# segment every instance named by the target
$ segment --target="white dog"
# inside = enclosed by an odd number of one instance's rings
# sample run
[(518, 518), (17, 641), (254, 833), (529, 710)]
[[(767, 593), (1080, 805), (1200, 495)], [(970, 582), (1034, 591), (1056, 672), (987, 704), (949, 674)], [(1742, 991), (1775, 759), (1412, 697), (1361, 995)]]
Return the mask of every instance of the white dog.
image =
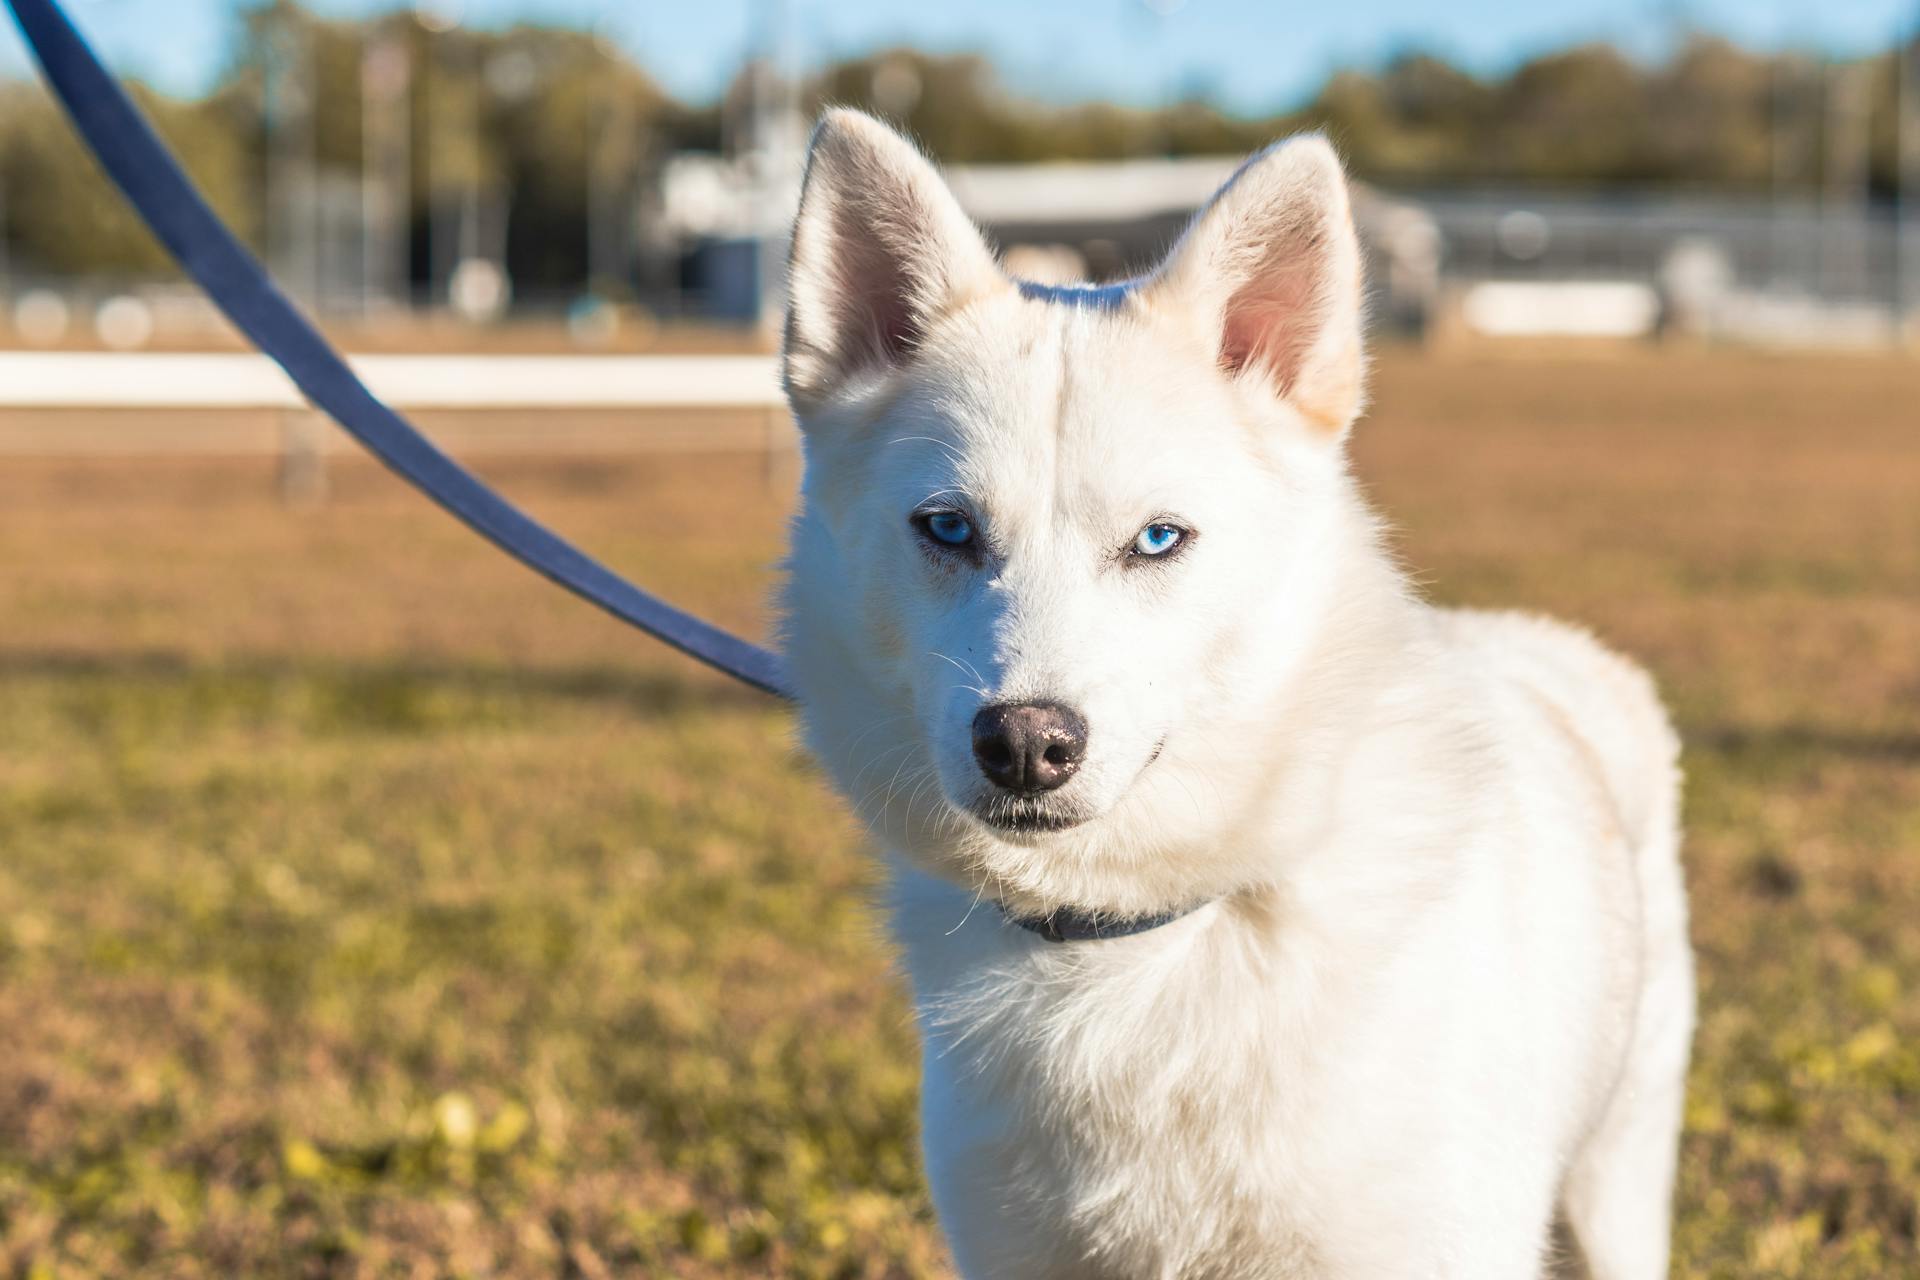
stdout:
[(925, 1039), (923, 1137), (932, 1192), (961, 1271), (972, 1277), (1537, 1277), (1550, 1265), (1557, 1213), (1601, 1280), (1663, 1277), (1693, 997), (1676, 829), (1676, 742), (1646, 677), (1582, 633), (1528, 616), (1439, 611), (1416, 598), (1349, 475), (1342, 441), (1362, 402), (1360, 257), (1337, 156), (1312, 136), (1277, 145), (1244, 164), (1150, 277), (1110, 288), (1042, 287), (1010, 280), (923, 156), (875, 120), (840, 110), (816, 131), (795, 235), (783, 374), (806, 441), (804, 508), (793, 529), (786, 636), (811, 746), (896, 865), (891, 924), (910, 971)]

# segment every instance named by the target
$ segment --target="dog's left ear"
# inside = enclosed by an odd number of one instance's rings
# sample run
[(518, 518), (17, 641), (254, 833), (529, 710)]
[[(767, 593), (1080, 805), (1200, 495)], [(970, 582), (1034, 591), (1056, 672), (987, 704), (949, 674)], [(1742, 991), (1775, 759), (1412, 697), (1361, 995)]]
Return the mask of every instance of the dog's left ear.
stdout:
[(1177, 308), (1197, 317), (1215, 337), (1219, 363), (1231, 376), (1261, 380), (1319, 429), (1336, 436), (1343, 434), (1361, 409), (1364, 371), (1361, 343), (1361, 261), (1344, 173), (1332, 145), (1316, 134), (1276, 144), (1250, 158), (1197, 215), (1164, 264), (1144, 286), (1142, 297), (1151, 309)]

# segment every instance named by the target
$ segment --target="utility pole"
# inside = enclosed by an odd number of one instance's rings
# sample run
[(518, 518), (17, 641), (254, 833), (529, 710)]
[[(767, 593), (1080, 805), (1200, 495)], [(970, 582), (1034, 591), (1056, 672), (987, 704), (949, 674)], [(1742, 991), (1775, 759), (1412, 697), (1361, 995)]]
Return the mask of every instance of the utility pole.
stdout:
[(317, 244), (319, 215), (315, 171), (314, 87), (310, 54), (304, 34), (287, 11), (276, 9), (269, 15), (265, 44), (265, 120), (267, 132), (267, 247), (277, 275), (296, 297), (313, 304), (319, 289)]
[(465, 126), (469, 142), (470, 154), (462, 195), (459, 264), (478, 260), (481, 250), (481, 190), (484, 149), (483, 133), (485, 108), (484, 51), (478, 31), (470, 29), (467, 34), (468, 55), (463, 69), (467, 86)]
[(1159, 55), (1159, 77), (1157, 110), (1160, 116), (1160, 153), (1171, 156), (1173, 148), (1172, 116), (1178, 97), (1171, 26), (1174, 17), (1184, 6), (1187, 0), (1140, 0), (1146, 12), (1149, 35)]
[(1920, 9), (1916, 10), (1912, 25), (1895, 44), (1896, 93), (1894, 117), (1895, 137), (1895, 219), (1894, 240), (1896, 259), (1895, 333), (1910, 342), (1920, 335), (1920, 285)]
[(406, 304), (410, 294), (409, 254), (411, 197), (411, 58), (405, 35), (384, 22), (366, 39), (361, 68), (362, 122), (362, 277), (363, 311)]
[(758, 215), (756, 219), (759, 319), (762, 329), (770, 334), (778, 330), (785, 301), (786, 228), (794, 211), (784, 206), (787, 196), (796, 189), (802, 164), (798, 73), (793, 0), (763, 0), (764, 15), (759, 27), (770, 34), (751, 80), (750, 150), (746, 158), (757, 187)]
[(1797, 54), (1783, 51), (1773, 59), (1771, 95), (1771, 162), (1773, 195), (1771, 225), (1771, 287), (1784, 291), (1790, 277), (1790, 265), (1797, 256), (1797, 220), (1792, 207), (1796, 156), (1795, 90), (1798, 69)]
[(9, 231), (8, 227), (6, 178), (4, 168), (0, 166), (0, 302), (11, 297), (11, 268)]
[(636, 117), (634, 98), (622, 80), (616, 47), (604, 37), (595, 41), (600, 63), (591, 74), (590, 132), (585, 156), (587, 265), (586, 294), (608, 300), (627, 292), (632, 262), (631, 245)]
[(1828, 77), (1829, 97), (1821, 218), (1823, 247), (1821, 269), (1822, 291), (1858, 296), (1866, 290), (1867, 187), (1868, 181), (1870, 84), (1868, 63), (1831, 64)]
[(459, 166), (448, 158), (460, 145), (460, 131), (454, 123), (458, 116), (447, 67), (449, 39), (456, 39), (462, 14), (458, 0), (435, 0), (421, 5), (414, 13), (427, 34), (426, 52), (421, 71), (425, 121), (423, 162), (425, 178), (424, 193), (427, 235), (426, 273), (428, 307), (440, 307), (449, 304), (453, 274), (461, 257), (458, 229), (450, 238), (447, 223), (446, 177)]

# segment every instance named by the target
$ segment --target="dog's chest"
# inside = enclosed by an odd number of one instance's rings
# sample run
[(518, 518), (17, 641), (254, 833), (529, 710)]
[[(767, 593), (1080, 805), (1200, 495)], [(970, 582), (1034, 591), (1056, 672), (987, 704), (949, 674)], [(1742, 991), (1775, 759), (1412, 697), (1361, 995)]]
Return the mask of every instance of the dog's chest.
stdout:
[[(969, 1274), (1283, 1277), (1316, 1273), (1308, 1226), (1321, 1215), (1309, 1198), (1326, 1193), (1328, 1177), (1311, 1169), (1329, 1107), (1328, 1083), (1290, 1030), (1298, 1025), (1281, 986), (1251, 985), (1193, 963), (1099, 971), (1108, 958), (1041, 955), (1039, 966), (994, 969), (972, 989), (922, 990), (927, 1035), (923, 1111), (929, 1174), (944, 1222)], [(1084, 958), (1095, 972), (1075, 972)]]

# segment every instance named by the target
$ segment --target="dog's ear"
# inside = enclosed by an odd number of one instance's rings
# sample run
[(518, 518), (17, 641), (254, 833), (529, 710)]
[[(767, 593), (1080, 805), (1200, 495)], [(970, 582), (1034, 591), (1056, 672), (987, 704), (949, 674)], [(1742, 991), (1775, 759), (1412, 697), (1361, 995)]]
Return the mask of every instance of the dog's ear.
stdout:
[(1215, 339), (1220, 366), (1233, 376), (1260, 379), (1295, 406), (1315, 426), (1335, 435), (1343, 434), (1361, 408), (1364, 372), (1361, 345), (1361, 259), (1344, 175), (1337, 155), (1325, 139), (1313, 134), (1273, 145), (1246, 161), (1194, 219), (1163, 265), (1144, 286), (1143, 299), (1153, 308), (1171, 307), (1198, 317)]
[(991, 289), (1009, 287), (990, 250), (931, 164), (905, 139), (869, 116), (838, 108), (825, 114), (813, 135), (791, 249), (788, 309), (784, 332), (783, 379), (795, 407), (803, 411), (820, 403), (857, 375), (895, 367), (910, 357), (931, 324), (942, 314)]

